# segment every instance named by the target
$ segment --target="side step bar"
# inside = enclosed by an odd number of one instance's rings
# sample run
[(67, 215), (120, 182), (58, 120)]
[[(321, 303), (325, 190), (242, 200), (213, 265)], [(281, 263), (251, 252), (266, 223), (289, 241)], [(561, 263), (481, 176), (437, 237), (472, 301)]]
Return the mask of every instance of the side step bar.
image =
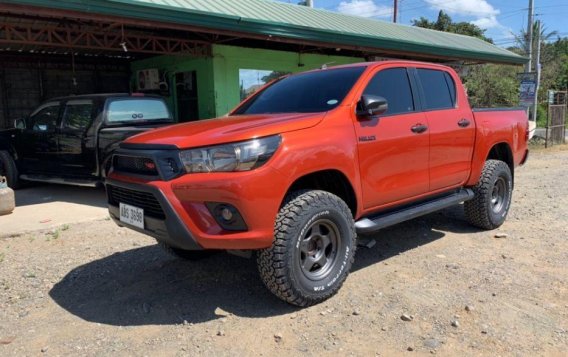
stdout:
[(357, 233), (369, 233), (412, 219), (467, 201), (474, 198), (473, 190), (466, 188), (445, 196), (422, 202), (418, 204), (395, 211), (371, 216), (358, 220), (355, 224)]
[(70, 185), (74, 186), (89, 187), (98, 187), (102, 183), (99, 181), (91, 180), (73, 179), (65, 178), (53, 177), (42, 175), (19, 175), (22, 180), (37, 182)]

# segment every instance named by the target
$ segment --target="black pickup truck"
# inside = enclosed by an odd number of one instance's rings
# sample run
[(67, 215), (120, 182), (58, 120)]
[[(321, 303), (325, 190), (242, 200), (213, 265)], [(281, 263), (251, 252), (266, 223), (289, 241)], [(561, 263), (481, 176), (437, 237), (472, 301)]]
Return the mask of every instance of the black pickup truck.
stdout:
[(110, 163), (111, 154), (121, 141), (130, 136), (161, 126), (171, 124), (175, 121), (162, 97), (137, 94), (97, 94), (55, 98), (40, 105), (28, 118), (15, 120), (13, 129), (0, 130), (0, 176), (6, 176), (10, 187), (17, 188), (21, 180), (47, 182), (85, 186), (96, 186), (103, 181)]

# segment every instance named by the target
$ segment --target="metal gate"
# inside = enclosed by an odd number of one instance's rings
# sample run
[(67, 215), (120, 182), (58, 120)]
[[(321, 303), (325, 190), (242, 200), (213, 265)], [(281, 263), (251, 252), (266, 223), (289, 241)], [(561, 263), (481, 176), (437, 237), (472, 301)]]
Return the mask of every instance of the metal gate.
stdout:
[(567, 112), (568, 92), (564, 91), (552, 91), (549, 94), (549, 100), (547, 120), (545, 147), (551, 146), (555, 144), (566, 143), (566, 122)]

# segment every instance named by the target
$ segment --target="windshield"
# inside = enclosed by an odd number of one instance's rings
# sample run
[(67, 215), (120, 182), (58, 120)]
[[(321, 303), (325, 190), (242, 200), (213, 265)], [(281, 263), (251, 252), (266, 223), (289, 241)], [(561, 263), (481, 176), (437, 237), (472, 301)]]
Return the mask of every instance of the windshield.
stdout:
[(312, 113), (329, 111), (337, 107), (343, 100), (365, 69), (364, 66), (330, 69), (304, 73), (284, 78), (276, 82), (257, 94), (241, 107), (236, 110), (232, 115), (251, 114), (285, 113)]
[(132, 98), (122, 99), (113, 99), (108, 105), (107, 112), (107, 121), (110, 123), (120, 123), (138, 121), (158, 121), (156, 120), (172, 121), (172, 117), (164, 101), (157, 98)]

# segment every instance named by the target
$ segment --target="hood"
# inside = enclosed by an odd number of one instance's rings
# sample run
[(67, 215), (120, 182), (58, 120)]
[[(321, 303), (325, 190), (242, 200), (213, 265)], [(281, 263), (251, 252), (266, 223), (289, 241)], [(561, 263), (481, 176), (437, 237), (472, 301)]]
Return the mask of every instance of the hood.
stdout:
[(274, 135), (316, 126), (324, 117), (326, 113), (313, 113), (307, 114), (289, 113), (285, 114), (238, 115), (174, 125), (158, 129), (129, 138), (125, 143), (136, 144), (173, 145), (181, 149), (249, 140), (253, 138)]

